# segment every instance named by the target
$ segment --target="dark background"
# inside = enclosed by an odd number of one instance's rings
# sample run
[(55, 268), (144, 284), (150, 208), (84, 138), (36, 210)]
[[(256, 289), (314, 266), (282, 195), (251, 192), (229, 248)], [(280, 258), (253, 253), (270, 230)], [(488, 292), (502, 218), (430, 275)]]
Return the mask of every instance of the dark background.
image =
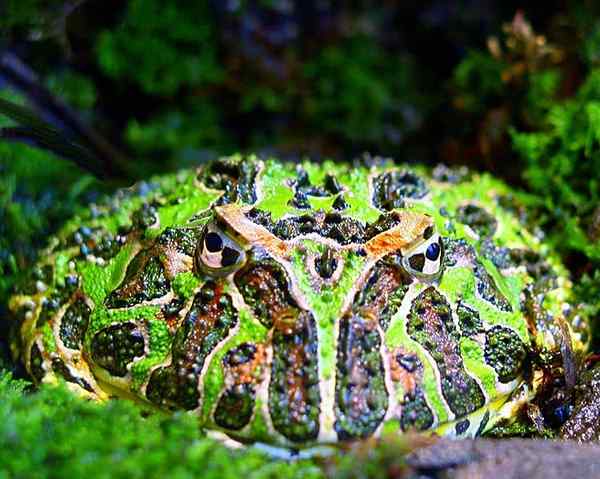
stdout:
[[(558, 1), (536, 2), (479, 0), (447, 1), (255, 1), (229, 0), (204, 2), (144, 0), (71, 1), (5, 0), (0, 6), (0, 51), (18, 58), (38, 76), (39, 83), (70, 107), (72, 114), (109, 141), (123, 155), (105, 156), (107, 181), (98, 181), (84, 169), (23, 144), (0, 141), (0, 305), (50, 234), (79, 206), (123, 184), (240, 151), (287, 158), (353, 160), (365, 151), (395, 158), (397, 162), (461, 165), (500, 176), (520, 191), (527, 192), (528, 219), (560, 254), (571, 272), (583, 310), (592, 317), (598, 316), (600, 294), (600, 7), (596, 1)], [(44, 103), (27, 101), (32, 92), (17, 86), (6, 70), (0, 73), (0, 96), (33, 106), (38, 114), (72, 138), (77, 137), (60, 114), (50, 114)], [(14, 126), (2, 118), (0, 126)]]

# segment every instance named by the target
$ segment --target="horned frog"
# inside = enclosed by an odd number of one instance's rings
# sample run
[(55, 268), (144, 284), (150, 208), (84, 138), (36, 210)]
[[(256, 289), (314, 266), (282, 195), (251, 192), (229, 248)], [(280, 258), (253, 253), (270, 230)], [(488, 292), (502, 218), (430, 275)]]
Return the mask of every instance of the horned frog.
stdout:
[[(556, 348), (556, 317), (565, 318), (571, 289), (563, 267), (538, 238), (526, 230), (517, 214), (507, 186), (489, 176), (444, 168), (407, 167), (368, 157), (354, 166), (329, 162), (294, 164), (239, 155), (220, 159), (197, 169), (160, 177), (120, 192), (69, 220), (43, 254), (28, 283), (12, 297), (10, 306), (18, 324), (18, 339), (13, 346), (36, 383), (53, 383), (62, 378), (72, 390), (101, 401), (117, 395), (160, 409), (190, 411), (208, 431), (219, 431), (242, 442), (261, 442), (289, 448), (378, 436), (383, 431), (431, 431), (455, 437), (477, 437), (534, 395), (541, 379), (532, 357)], [(567, 325), (574, 352), (584, 348), (585, 324)]]

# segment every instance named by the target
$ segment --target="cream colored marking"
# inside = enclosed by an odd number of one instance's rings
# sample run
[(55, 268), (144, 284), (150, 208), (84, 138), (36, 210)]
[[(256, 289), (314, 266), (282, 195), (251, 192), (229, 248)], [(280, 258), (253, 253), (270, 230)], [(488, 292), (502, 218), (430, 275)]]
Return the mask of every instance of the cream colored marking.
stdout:
[(174, 245), (169, 245), (164, 250), (166, 260), (162, 262), (168, 279), (172, 280), (178, 273), (192, 271), (193, 267), (193, 259), (192, 257), (177, 251)]
[(392, 358), (388, 351), (385, 339), (385, 332), (377, 321), (376, 329), (380, 337), (380, 357), (381, 357), (384, 369), (384, 377), (385, 387), (388, 398), (388, 406), (382, 420), (374, 432), (373, 435), (377, 437), (381, 435), (381, 432), (385, 424), (399, 409), (399, 405), (391, 373), (391, 362)]

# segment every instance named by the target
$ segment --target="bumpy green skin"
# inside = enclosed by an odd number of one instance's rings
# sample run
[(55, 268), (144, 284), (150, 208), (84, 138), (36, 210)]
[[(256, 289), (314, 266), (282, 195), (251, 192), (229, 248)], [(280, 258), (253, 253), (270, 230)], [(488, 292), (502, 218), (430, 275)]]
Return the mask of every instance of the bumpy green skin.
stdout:
[[(489, 176), (438, 168), (432, 172), (368, 158), (360, 168), (331, 163), (297, 165), (237, 156), (220, 160), (199, 170), (161, 177), (121, 192), (68, 221), (44, 254), (30, 281), (10, 300), (21, 339), (15, 348), (36, 382), (53, 382), (62, 376), (73, 389), (98, 399), (121, 395), (160, 408), (189, 410), (206, 429), (222, 431), (234, 438), (294, 447), (368, 437), (384, 430), (428, 430), (456, 436), (474, 436), (483, 432), (535, 387), (522, 377), (536, 378), (526, 357), (553, 346), (554, 320), (569, 299), (569, 286), (562, 267), (538, 239), (523, 228), (514, 212), (519, 210), (506, 186)], [(407, 212), (423, 213), (443, 239), (441, 273), (427, 279), (406, 270), (401, 248), (378, 256), (368, 248), (369, 241), (395, 229), (398, 215)], [(215, 274), (198, 265), (206, 224), (216, 224), (246, 252), (245, 261), (223, 274)], [(250, 227), (285, 245), (281, 256), (215, 216), (221, 205), (234, 205), (252, 222)], [(573, 330), (574, 348), (581, 348), (579, 331)]]

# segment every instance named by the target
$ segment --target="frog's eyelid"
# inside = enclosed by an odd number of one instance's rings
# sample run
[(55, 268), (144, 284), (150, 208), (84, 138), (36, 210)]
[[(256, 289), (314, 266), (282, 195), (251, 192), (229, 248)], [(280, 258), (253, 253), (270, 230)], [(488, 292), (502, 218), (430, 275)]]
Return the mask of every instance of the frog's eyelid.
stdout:
[(430, 234), (428, 240), (420, 244), (411, 250), (405, 253), (402, 263), (407, 272), (417, 277), (424, 279), (435, 279), (441, 271), (443, 258), (443, 244), (439, 234)]
[(246, 255), (242, 247), (233, 239), (224, 233), (214, 221), (206, 225), (197, 247), (196, 262), (198, 269), (207, 273), (217, 275), (229, 274), (232, 270), (241, 265), (245, 262)]

